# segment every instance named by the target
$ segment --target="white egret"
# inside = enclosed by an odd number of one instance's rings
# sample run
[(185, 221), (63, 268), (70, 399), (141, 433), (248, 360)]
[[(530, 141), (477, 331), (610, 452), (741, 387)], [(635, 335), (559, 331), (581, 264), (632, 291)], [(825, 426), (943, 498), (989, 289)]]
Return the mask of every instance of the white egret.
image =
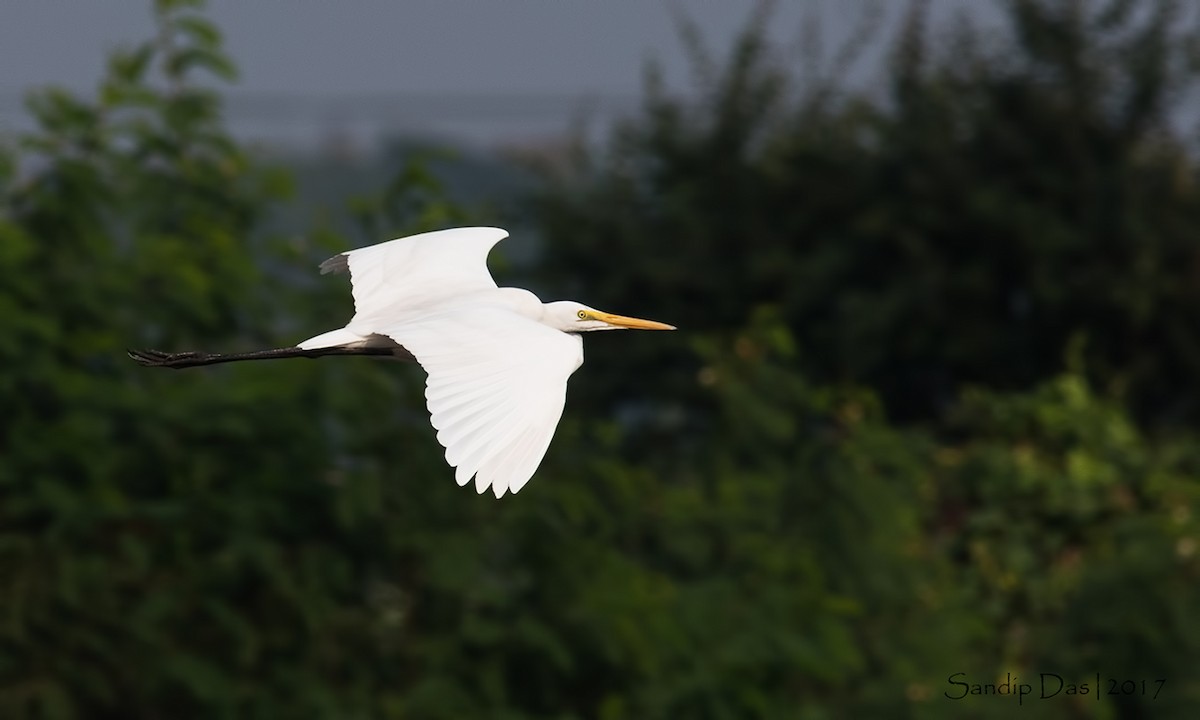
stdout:
[(522, 489), (544, 457), (563, 410), (567, 379), (583, 363), (581, 332), (618, 329), (673, 330), (668, 324), (611, 314), (571, 301), (544, 303), (524, 289), (498, 287), (485, 265), (489, 250), (509, 233), (499, 228), (471, 227), (424, 233), (342, 253), (321, 264), (322, 273), (349, 272), (356, 313), (345, 327), (312, 337), (293, 347), (236, 354), (168, 353), (152, 350), (128, 351), (133, 359), (146, 366), (181, 368), (244, 360), (341, 355), (383, 355), (418, 362), (428, 374), (425, 394), (432, 424), (460, 487), (474, 478), (479, 494), (491, 487), (497, 497)]

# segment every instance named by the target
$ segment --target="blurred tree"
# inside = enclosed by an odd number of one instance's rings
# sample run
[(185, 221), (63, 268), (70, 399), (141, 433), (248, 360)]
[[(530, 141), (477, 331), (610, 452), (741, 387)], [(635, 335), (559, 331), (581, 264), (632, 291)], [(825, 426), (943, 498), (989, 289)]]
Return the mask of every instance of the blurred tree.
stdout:
[[(1188, 717), (1200, 703), (1200, 674), (1195, 670), (1200, 652), (1200, 620), (1192, 610), (1200, 604), (1200, 560), (1195, 552), (1200, 535), (1192, 516), (1200, 504), (1196, 444), (1192, 435), (1157, 443), (1148, 443), (1121, 409), (1096, 397), (1078, 374), (1067, 374), (1024, 394), (1001, 395), (970, 391), (953, 410), (949, 430), (956, 438), (939, 447), (930, 463), (936, 480), (930, 518), (934, 541), (960, 563), (960, 579), (980, 619), (995, 630), (980, 653), (997, 660), (999, 669), (1033, 677), (1039, 672), (1054, 672), (1074, 683), (1089, 682), (1095, 692), (1067, 703), (1075, 714), (1090, 717), (1098, 700), (1116, 717)], [(1111, 692), (1109, 683), (1164, 678), (1171, 688), (1156, 699), (1139, 693)], [(1095, 674), (1106, 679), (1095, 689)]]
[[(424, 422), (398, 417), (399, 398), (420, 402), (417, 379), (387, 375), (371, 364), (345, 367), (294, 364), (271, 368), (234, 368), (188, 377), (142, 372), (123, 357), (125, 346), (273, 345), (285, 311), (301, 315), (324, 298), (259, 287), (263, 273), (314, 259), (253, 235), (270, 202), (286, 191), (286, 176), (258, 170), (222, 127), (218, 98), (199, 74), (233, 75), (214, 27), (190, 9), (197, 3), (163, 0), (155, 5), (159, 29), (154, 41), (114, 54), (96, 101), (83, 101), (55, 89), (33, 95), (29, 104), (41, 128), (6, 157), (0, 184), (0, 303), (6, 329), (0, 342), (4, 420), (0, 445), (0, 716), (18, 718), (329, 716), (375, 699), (363, 695), (370, 679), (347, 669), (392, 611), (369, 592), (373, 568), (388, 557), (371, 554), (388, 511), (377, 484), (387, 455), (363, 455), (363, 443), (403, 443), (404, 427), (427, 434)], [(434, 452), (406, 451), (405, 468), (438, 462)], [(339, 414), (361, 420), (357, 428), (339, 420)], [(348, 469), (356, 470), (354, 484), (342, 483)], [(368, 420), (392, 417), (375, 431)]]
[[(1116, 697), (1069, 709), (1082, 717), (1186, 717), (1200, 702), (1196, 664), (1200, 630), (1183, 608), (1193, 606), (1196, 403), (1199, 247), (1190, 229), (1200, 219), (1194, 155), (1174, 124), (1194, 79), (1192, 13), (1177, 4), (1150, 2), (1074, 3), (1018, 1), (1005, 4), (1012, 33), (997, 45), (965, 28), (939, 46), (923, 34), (924, 6), (916, 3), (892, 56), (890, 95), (881, 101), (840, 95), (836, 78), (793, 91), (793, 77), (764, 40), (769, 7), (755, 16), (725, 66), (712, 60), (692, 27), (684, 26), (684, 42), (697, 60), (700, 100), (678, 100), (649, 75), (646, 107), (597, 151), (580, 143), (567, 163), (545, 168), (550, 183), (534, 205), (546, 238), (545, 281), (603, 307), (628, 305), (686, 328), (695, 345), (591, 345), (589, 380), (571, 398), (581, 413), (618, 416), (630, 430), (621, 446), (630, 458), (666, 473), (676, 463), (708, 468), (707, 448), (754, 448), (735, 464), (745, 484), (761, 462), (775, 462), (770, 483), (795, 485), (816, 507), (843, 498), (872, 498), (892, 508), (878, 515), (835, 504), (805, 521), (811, 531), (791, 549), (817, 547), (837, 585), (888, 628), (854, 638), (861, 658), (878, 641), (887, 647), (858, 688), (857, 714), (895, 711), (902, 691), (916, 712), (1008, 716), (1003, 704), (942, 705), (947, 668), (959, 668), (988, 682), (1010, 670), (1170, 677), (1170, 698)], [(882, 432), (879, 446), (854, 445), (854, 471), (840, 475), (829, 447), (815, 451), (816, 465), (797, 462), (772, 436), (803, 448), (820, 426), (797, 431), (805, 412), (773, 410), (797, 376), (835, 396), (868, 398), (843, 408), (877, 408), (911, 430)], [(693, 349), (724, 337), (737, 354), (760, 355), (743, 334), (768, 307), (798, 348), (756, 400), (731, 404), (712, 385), (737, 382)], [(877, 552), (905, 546), (929, 560), (932, 580), (911, 574), (903, 559)], [(921, 623), (937, 641), (900, 648), (906, 621)], [(936, 604), (941, 615), (960, 613), (945, 631), (920, 603)], [(866, 549), (851, 531), (878, 528), (880, 541)], [(900, 530), (911, 512), (926, 529), (914, 539)], [(643, 367), (656, 368), (656, 391), (641, 388)], [(906, 468), (883, 483), (869, 468)], [(1032, 712), (1060, 718), (1065, 706), (1042, 705)], [(763, 519), (782, 503), (777, 499), (757, 507)], [(883, 677), (906, 676), (906, 690)]]
[[(736, 328), (762, 303), (777, 303), (805, 351), (805, 367), (817, 381), (864, 383), (880, 391), (891, 416), (908, 422), (938, 418), (964, 384), (1026, 389), (1061, 370), (1067, 345), (1080, 340), (1093, 380), (1128, 399), (1140, 418), (1159, 425), (1200, 420), (1200, 348), (1194, 328), (1200, 326), (1200, 257), (1192, 229), (1200, 220), (1200, 204), (1187, 137), (1174, 130), (1197, 78), (1192, 60), (1195, 14), (1175, 2), (1005, 2), (1011, 33), (1001, 43), (967, 29), (932, 42), (923, 35), (923, 4), (914, 4), (909, 24), (892, 54), (890, 95), (879, 103), (839, 94), (833, 80), (815, 80), (797, 94), (789, 81), (803, 72), (785, 67), (764, 40), (765, 11), (755, 18), (722, 71), (690, 32), (685, 35), (701, 70), (699, 103), (673, 98), (651, 74), (645, 111), (625, 124), (601, 153), (582, 151), (537, 205), (548, 239), (547, 272), (568, 291), (585, 287), (598, 304), (630, 302), (693, 331)], [(666, 349), (649, 356), (620, 349), (603, 354), (604, 381), (593, 383), (589, 401), (618, 397), (637, 363), (668, 361)], [(588, 260), (599, 256), (621, 260), (601, 266)]]

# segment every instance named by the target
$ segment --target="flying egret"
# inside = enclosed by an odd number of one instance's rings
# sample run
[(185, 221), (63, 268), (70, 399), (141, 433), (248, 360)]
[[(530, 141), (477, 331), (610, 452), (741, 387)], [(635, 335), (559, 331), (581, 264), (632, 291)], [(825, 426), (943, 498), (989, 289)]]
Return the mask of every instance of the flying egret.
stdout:
[(380, 355), (418, 362), (428, 374), (425, 394), (432, 424), (460, 487), (474, 479), (479, 494), (490, 486), (498, 499), (507, 491), (517, 492), (526, 484), (544, 457), (563, 410), (568, 377), (583, 364), (581, 332), (618, 329), (675, 330), (668, 324), (606, 313), (572, 301), (543, 303), (529, 290), (498, 287), (487, 269), (486, 258), (492, 247), (509, 233), (499, 228), (469, 227), (418, 234), (343, 253), (320, 264), (321, 273), (349, 272), (356, 313), (345, 327), (318, 335), (291, 347), (235, 354), (130, 350), (130, 357), (145, 366), (183, 368), (234, 361), (336, 355)]

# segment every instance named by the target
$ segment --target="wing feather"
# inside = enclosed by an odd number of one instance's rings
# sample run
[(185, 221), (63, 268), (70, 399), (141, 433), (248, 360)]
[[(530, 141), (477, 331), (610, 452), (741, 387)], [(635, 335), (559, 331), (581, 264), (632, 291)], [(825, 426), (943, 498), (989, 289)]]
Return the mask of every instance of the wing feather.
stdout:
[[(456, 469), (455, 480), (465, 486), (474, 476), (479, 493), (491, 488), (497, 497), (520, 490), (535, 472), (547, 450), (563, 411), (567, 379), (582, 362), (582, 344), (578, 337), (556, 331), (511, 310), (498, 306), (448, 306), (431, 313), (409, 314), (410, 318), (373, 331), (390, 337), (410, 351), (427, 372), (426, 399), (438, 440), (446, 449), (446, 461)], [(349, 267), (354, 272), (353, 255)]]
[(340, 254), (320, 264), (323, 272), (349, 271), (356, 313), (347, 328), (354, 331), (393, 320), (404, 312), (449, 296), (497, 287), (486, 266), (487, 256), (493, 246), (509, 234), (503, 229), (487, 227), (466, 227), (431, 232), (400, 238)]

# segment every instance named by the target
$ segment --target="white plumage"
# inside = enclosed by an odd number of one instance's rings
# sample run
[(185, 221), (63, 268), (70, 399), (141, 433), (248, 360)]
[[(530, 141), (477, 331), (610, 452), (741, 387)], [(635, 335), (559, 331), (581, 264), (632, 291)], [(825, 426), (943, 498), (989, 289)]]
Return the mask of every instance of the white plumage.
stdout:
[(144, 366), (183, 368), (238, 361), (343, 355), (385, 355), (416, 361), (427, 371), (426, 398), (432, 424), (460, 486), (474, 478), (479, 493), (490, 487), (497, 497), (522, 489), (544, 457), (563, 410), (567, 379), (583, 363), (581, 332), (618, 329), (673, 330), (671, 325), (606, 313), (575, 302), (543, 303), (527, 290), (497, 287), (486, 267), (488, 251), (509, 233), (498, 228), (474, 227), (423, 233), (340, 254), (321, 264), (322, 272), (349, 272), (356, 313), (345, 327), (323, 333), (292, 347), (231, 354), (129, 350), (130, 357)]
[(563, 410), (567, 379), (583, 362), (581, 332), (605, 329), (675, 329), (668, 325), (605, 313), (574, 302), (542, 303), (529, 291), (497, 287), (486, 267), (487, 253), (509, 233), (501, 229), (480, 227), (445, 230), (402, 238), (341, 254), (323, 264), (323, 271), (349, 270), (356, 313), (346, 327), (310, 338), (296, 346), (303, 351), (396, 344), (397, 355), (411, 355), (427, 372), (426, 398), (432, 424), (460, 486), (474, 478), (478, 493), (491, 487), (497, 497), (522, 489), (544, 457)]

